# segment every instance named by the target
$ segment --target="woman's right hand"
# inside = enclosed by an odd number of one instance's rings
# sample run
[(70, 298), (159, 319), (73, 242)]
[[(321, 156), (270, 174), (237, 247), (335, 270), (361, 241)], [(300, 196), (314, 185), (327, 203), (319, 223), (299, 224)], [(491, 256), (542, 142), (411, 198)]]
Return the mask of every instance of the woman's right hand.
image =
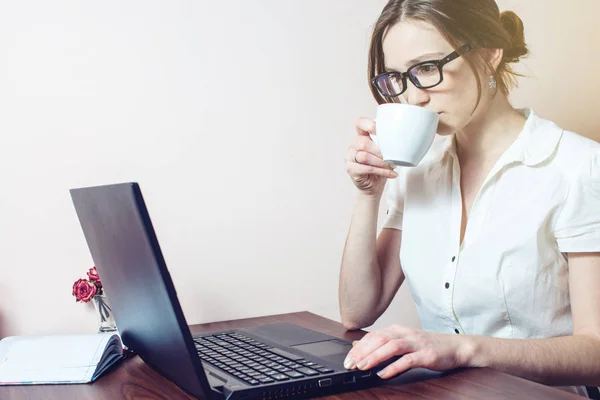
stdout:
[(366, 118), (359, 118), (355, 124), (357, 135), (352, 144), (349, 146), (346, 158), (346, 169), (354, 184), (359, 190), (363, 194), (371, 196), (381, 196), (387, 179), (391, 178), (395, 178), (399, 175), (393, 170), (396, 167), (383, 161), (383, 157), (378, 146), (370, 138), (369, 133), (375, 133), (375, 122)]

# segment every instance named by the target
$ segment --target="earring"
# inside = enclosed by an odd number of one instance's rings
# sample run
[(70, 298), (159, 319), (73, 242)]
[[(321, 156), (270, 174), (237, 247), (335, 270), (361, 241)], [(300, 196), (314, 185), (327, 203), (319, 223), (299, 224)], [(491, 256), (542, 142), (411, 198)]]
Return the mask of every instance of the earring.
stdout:
[(490, 75), (490, 79), (488, 85), (490, 89), (495, 89), (497, 86), (496, 79), (495, 81), (495, 77), (492, 73), (492, 75)]

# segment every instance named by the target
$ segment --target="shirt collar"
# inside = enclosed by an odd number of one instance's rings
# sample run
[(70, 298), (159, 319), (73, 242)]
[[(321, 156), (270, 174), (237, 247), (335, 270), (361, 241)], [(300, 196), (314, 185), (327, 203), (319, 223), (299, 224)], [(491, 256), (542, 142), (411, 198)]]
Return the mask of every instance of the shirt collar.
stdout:
[[(513, 162), (520, 162), (528, 166), (533, 166), (541, 163), (548, 159), (554, 152), (561, 138), (563, 130), (552, 122), (538, 117), (532, 109), (519, 109), (518, 111), (527, 119), (521, 132), (515, 141), (504, 153), (501, 158), (503, 166)], [(443, 138), (438, 155), (435, 159), (436, 163), (441, 161), (444, 157), (447, 154), (456, 159), (457, 157), (456, 149), (455, 134), (451, 134)]]

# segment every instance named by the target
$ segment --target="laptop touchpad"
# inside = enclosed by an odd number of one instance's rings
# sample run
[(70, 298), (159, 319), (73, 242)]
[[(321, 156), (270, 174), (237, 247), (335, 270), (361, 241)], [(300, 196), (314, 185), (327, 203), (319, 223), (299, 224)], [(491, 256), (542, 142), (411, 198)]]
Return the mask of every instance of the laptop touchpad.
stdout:
[(334, 340), (323, 341), (296, 345), (290, 346), (297, 349), (319, 357), (323, 357), (340, 354), (344, 354), (348, 353), (351, 347), (351, 344), (346, 342)]

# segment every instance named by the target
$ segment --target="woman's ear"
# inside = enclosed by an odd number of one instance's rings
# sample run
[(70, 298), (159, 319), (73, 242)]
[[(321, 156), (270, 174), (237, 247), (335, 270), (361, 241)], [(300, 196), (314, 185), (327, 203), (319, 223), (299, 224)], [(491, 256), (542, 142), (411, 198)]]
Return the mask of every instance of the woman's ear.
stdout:
[(496, 72), (502, 60), (504, 51), (502, 48), (498, 48), (496, 49), (485, 49), (486, 53), (485, 55), (489, 63), (494, 69)]

